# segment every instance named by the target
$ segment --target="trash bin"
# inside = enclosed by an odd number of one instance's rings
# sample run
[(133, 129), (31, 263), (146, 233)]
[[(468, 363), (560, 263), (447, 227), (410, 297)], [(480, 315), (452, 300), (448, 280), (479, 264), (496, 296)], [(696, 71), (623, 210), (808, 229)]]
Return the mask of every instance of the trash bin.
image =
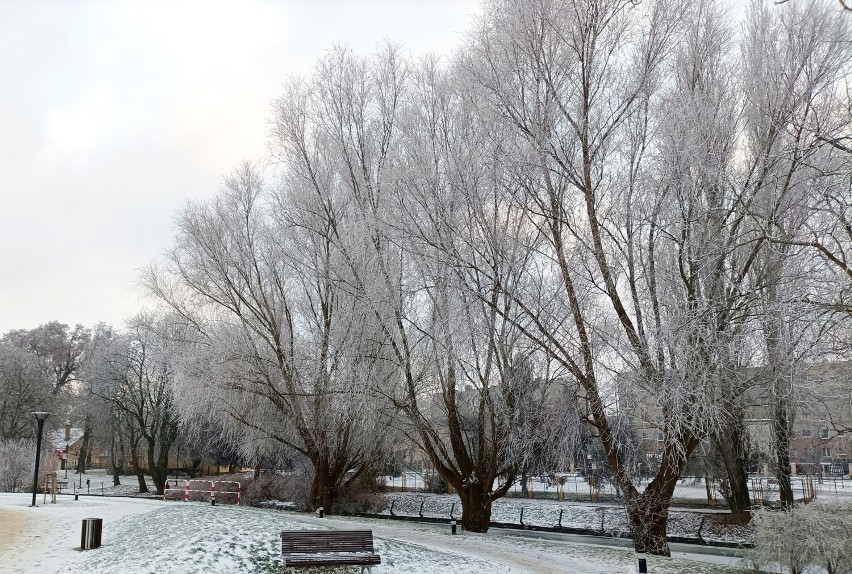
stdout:
[(82, 550), (95, 549), (101, 547), (102, 527), (102, 519), (98, 518), (87, 518), (82, 520), (81, 547)]

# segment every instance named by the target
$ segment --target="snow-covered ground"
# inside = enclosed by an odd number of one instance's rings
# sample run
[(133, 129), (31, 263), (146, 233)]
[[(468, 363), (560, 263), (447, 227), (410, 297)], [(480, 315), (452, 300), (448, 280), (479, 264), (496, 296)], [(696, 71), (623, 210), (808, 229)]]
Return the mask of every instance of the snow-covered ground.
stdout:
[[(545, 538), (522, 538), (494, 533), (483, 535), (464, 533), (453, 537), (446, 526), (336, 517), (318, 518), (308, 515), (240, 507), (126, 498), (60, 497), (56, 504), (41, 504), (36, 508), (29, 508), (30, 498), (27, 494), (0, 494), (0, 572), (11, 574), (125, 574), (242, 573), (271, 574), (281, 567), (279, 532), (285, 529), (368, 528), (374, 531), (377, 552), (382, 555), (382, 565), (374, 569), (374, 573), (412, 574), (426, 572), (450, 572), (468, 574), (573, 572), (578, 574), (635, 573), (635, 555), (628, 549), (569, 543)], [(656, 574), (717, 574), (738, 572), (730, 567), (679, 559), (651, 558), (650, 570)], [(81, 519), (92, 517), (104, 518), (103, 547), (88, 551), (79, 551)]]

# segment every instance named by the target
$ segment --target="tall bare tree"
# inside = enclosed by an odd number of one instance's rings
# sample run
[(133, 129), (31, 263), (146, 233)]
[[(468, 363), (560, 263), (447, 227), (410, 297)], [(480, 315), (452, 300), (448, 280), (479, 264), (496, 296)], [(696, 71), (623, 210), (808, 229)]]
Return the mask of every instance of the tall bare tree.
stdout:
[[(527, 333), (576, 378), (587, 402), (589, 420), (603, 443), (607, 459), (624, 494), (636, 549), (668, 555), (665, 537), (668, 507), (677, 477), (701, 439), (715, 437), (720, 447), (742, 444), (744, 369), (753, 362), (746, 354), (754, 306), (762, 286), (750, 270), (766, 242), (752, 214), (774, 212), (798, 191), (783, 182), (808, 177), (796, 143), (795, 117), (817, 115), (824, 87), (836, 85), (842, 28), (813, 2), (775, 19), (764, 17), (756, 3), (739, 63), (748, 72), (736, 80), (736, 57), (720, 6), (706, 2), (676, 9), (664, 2), (554, 2), (543, 0), (522, 5), (506, 2), (491, 2), (474, 35), (466, 66), (489, 95), (494, 106), (528, 143), (523, 163), (539, 165), (539, 174), (528, 182), (528, 218), (549, 240), (548, 254), (566, 314), (563, 318), (533, 298), (525, 305), (533, 327)], [(614, 379), (626, 381), (640, 401), (659, 405), (663, 442), (659, 470), (647, 488), (639, 490), (624, 463), (609, 408)], [(741, 510), (749, 503), (741, 450), (726, 453)], [(768, 58), (757, 47), (780, 35), (789, 43), (792, 56), (779, 62)], [(764, 109), (753, 104), (767, 92), (772, 99)]]
[(345, 224), (333, 199), (318, 198), (310, 191), (284, 181), (280, 190), (265, 186), (257, 169), (245, 164), (228, 177), (220, 195), (208, 202), (190, 205), (180, 216), (177, 244), (161, 267), (152, 267), (146, 281), (153, 292), (195, 326), (194, 353), (185, 364), (177, 395), (184, 417), (194, 421), (218, 416), (236, 443), (244, 447), (246, 459), (254, 460), (257, 443), (272, 440), (302, 453), (314, 465), (315, 477), (311, 489), (310, 505), (331, 511), (340, 487), (371, 467), (382, 451), (380, 406), (369, 395), (375, 361), (356, 331), (362, 316), (335, 273), (342, 257), (333, 240), (336, 228)]

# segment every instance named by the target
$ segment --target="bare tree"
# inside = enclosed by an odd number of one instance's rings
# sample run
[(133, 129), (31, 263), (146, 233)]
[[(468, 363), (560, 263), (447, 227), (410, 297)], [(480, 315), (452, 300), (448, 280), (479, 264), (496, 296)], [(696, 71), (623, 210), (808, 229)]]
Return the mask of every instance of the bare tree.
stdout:
[[(719, 447), (742, 444), (744, 395), (755, 304), (768, 277), (750, 274), (755, 259), (767, 244), (753, 213), (776, 213), (803, 189), (788, 183), (809, 177), (806, 160), (815, 140), (794, 120), (819, 116), (824, 88), (837, 82), (838, 26), (813, 3), (778, 20), (764, 17), (756, 3), (740, 64), (748, 71), (736, 85), (731, 45), (721, 9), (711, 2), (676, 10), (664, 3), (598, 2), (557, 3), (543, 0), (519, 6), (502, 2), (491, 3), (473, 38), (466, 67), (489, 94), (494, 106), (528, 143), (523, 163), (539, 165), (539, 174), (528, 181), (528, 218), (549, 240), (548, 254), (564, 306), (554, 308), (540, 290), (524, 304), (532, 327), (526, 332), (580, 383), (591, 422), (623, 492), (637, 550), (668, 554), (665, 538), (668, 505), (677, 477), (701, 439), (715, 437)], [(614, 380), (634, 390), (635, 402), (658, 404), (664, 440), (658, 474), (641, 492), (621, 458), (621, 448), (607, 407)], [(742, 510), (749, 504), (741, 450), (726, 453)], [(773, 62), (756, 48), (779, 34), (790, 40), (791, 56)], [(772, 100), (764, 109), (754, 104), (767, 91)], [(773, 87), (757, 86), (772, 77)], [(795, 26), (803, 17), (809, 27)]]
[[(130, 463), (137, 475), (141, 492), (148, 492), (143, 472), (145, 467), (151, 476), (158, 494), (162, 494), (168, 474), (169, 455), (179, 429), (179, 422), (172, 391), (176, 374), (178, 346), (175, 342), (175, 323), (167, 317), (158, 317), (149, 313), (142, 313), (129, 321), (127, 331), (115, 337), (99, 337), (99, 351), (92, 359), (98, 363), (92, 366), (90, 382), (92, 393), (106, 403), (111, 413), (112, 432), (127, 436)], [(143, 459), (146, 467), (139, 463)]]
[(382, 451), (380, 407), (369, 393), (375, 363), (359, 336), (360, 313), (334, 273), (342, 258), (333, 240), (336, 228), (344, 224), (334, 204), (286, 181), (278, 191), (265, 187), (256, 168), (245, 164), (228, 177), (221, 193), (209, 203), (190, 205), (180, 216), (177, 244), (161, 268), (152, 267), (146, 281), (153, 292), (195, 326), (194, 352), (184, 364), (182, 381), (176, 393), (186, 421), (216, 417), (249, 461), (255, 459), (258, 444), (272, 440), (301, 452), (314, 465), (315, 473), (309, 504), (331, 511), (341, 485), (368, 470)]
[(54, 380), (54, 394), (58, 394), (63, 387), (72, 382), (78, 380), (79, 371), (85, 360), (85, 355), (90, 337), (90, 331), (79, 324), (71, 330), (68, 325), (53, 321), (29, 330), (16, 330), (8, 332), (3, 336), (3, 340), (34, 353), (42, 363), (44, 369)]
[(29, 438), (33, 436), (32, 411), (50, 411), (55, 400), (51, 393), (52, 387), (51, 381), (46, 377), (36, 356), (30, 352), (4, 342), (0, 342), (0, 439), (10, 439)]

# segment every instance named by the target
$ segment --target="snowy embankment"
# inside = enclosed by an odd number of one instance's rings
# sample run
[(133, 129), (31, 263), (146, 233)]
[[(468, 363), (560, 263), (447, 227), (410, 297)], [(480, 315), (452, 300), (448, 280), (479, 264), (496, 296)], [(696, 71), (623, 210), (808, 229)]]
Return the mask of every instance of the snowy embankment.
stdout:
[[(214, 507), (201, 503), (84, 497), (75, 502), (72, 497), (60, 497), (57, 503), (30, 508), (28, 495), (0, 495), (0, 524), (5, 535), (0, 550), (0, 572), (11, 574), (86, 574), (223, 573), (270, 574), (281, 569), (279, 532), (286, 529), (365, 528), (373, 530), (383, 565), (373, 569), (375, 573), (412, 574), (426, 572), (450, 572), (468, 574), (574, 572), (578, 574), (635, 573), (635, 557), (631, 550), (569, 543), (551, 540), (465, 533), (455, 536), (442, 526), (335, 517), (317, 518), (313, 516), (223, 505)], [(686, 560), (654, 558), (651, 564), (654, 574), (717, 574), (738, 572), (726, 567)], [(79, 552), (80, 520), (90, 517), (104, 518), (103, 547), (94, 550)]]

